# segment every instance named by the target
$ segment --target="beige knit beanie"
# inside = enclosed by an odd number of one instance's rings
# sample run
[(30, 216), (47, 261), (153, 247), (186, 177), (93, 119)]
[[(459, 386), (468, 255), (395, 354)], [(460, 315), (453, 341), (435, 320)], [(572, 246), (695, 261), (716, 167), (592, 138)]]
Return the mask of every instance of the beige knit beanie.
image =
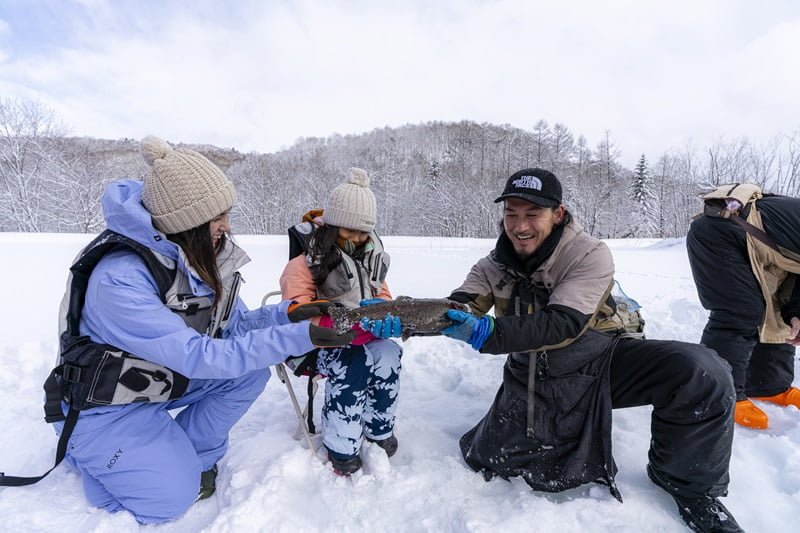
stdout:
[(326, 223), (332, 225), (348, 229), (369, 232), (373, 231), (376, 223), (376, 202), (374, 194), (369, 188), (369, 178), (366, 171), (358, 168), (350, 168), (347, 180), (332, 191), (325, 207), (323, 216)]
[(201, 154), (193, 150), (184, 148), (174, 149), (164, 141), (154, 136), (147, 136), (140, 142), (142, 155), (151, 168), (144, 180), (142, 198), (143, 204), (150, 213), (155, 227), (166, 234), (178, 233), (198, 226), (229, 210), (236, 202), (236, 192), (233, 184), (218, 167)]

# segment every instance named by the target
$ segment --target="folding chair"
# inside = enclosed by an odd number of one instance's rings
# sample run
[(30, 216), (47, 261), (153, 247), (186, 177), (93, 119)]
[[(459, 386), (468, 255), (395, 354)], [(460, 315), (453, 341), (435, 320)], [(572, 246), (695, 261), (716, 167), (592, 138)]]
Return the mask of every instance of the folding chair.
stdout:
[[(298, 426), (293, 436), (296, 441), (304, 437), (312, 456), (317, 457), (316, 448), (312, 440), (312, 436), (317, 436), (321, 434), (316, 429), (313, 420), (313, 401), (318, 389), (318, 382), (325, 377), (316, 372), (314, 368), (306, 369), (309, 381), (308, 388), (308, 399), (304, 408), (301, 407), (288, 374), (290, 373), (300, 376), (305, 375), (301, 370), (299, 374), (295, 372), (298, 367), (293, 367), (290, 362), (284, 361), (274, 366), (278, 378), (285, 384), (298, 420)], [(264, 295), (261, 301), (261, 306), (265, 305), (270, 297), (277, 295), (281, 296), (281, 291), (271, 291)], [(312, 351), (305, 355), (293, 359), (299, 359), (303, 357), (312, 357)]]

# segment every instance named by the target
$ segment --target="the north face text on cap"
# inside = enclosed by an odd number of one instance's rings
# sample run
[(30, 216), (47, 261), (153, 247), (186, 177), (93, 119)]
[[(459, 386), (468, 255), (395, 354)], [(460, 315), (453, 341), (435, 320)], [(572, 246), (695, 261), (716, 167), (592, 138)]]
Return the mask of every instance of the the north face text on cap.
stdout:
[(542, 183), (539, 177), (529, 175), (525, 175), (520, 177), (512, 182), (515, 187), (520, 188), (535, 189), (541, 191), (542, 189)]

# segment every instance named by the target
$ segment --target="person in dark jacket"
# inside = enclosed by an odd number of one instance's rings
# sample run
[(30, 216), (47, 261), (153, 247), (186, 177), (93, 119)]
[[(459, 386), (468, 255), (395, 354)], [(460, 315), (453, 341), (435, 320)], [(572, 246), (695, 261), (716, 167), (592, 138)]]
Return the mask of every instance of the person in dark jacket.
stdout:
[[(732, 437), (734, 394), (729, 368), (710, 348), (681, 342), (635, 338), (624, 335), (611, 293), (615, 265), (605, 243), (588, 235), (562, 204), (562, 185), (552, 172), (534, 167), (513, 173), (496, 202), (504, 202), (502, 231), (492, 252), (473, 266), (465, 281), (449, 298), (469, 305), (473, 313), (451, 310), (448, 314), (455, 322), (441, 333), (466, 342), (483, 353), (507, 354), (503, 381), (486, 416), (459, 440), (466, 463), (487, 478), (521, 476), (534, 490), (557, 492), (589, 482), (603, 482), (620, 501), (614, 478), (617, 469), (611, 453), (611, 408), (653, 405), (648, 472), (650, 479), (675, 499), (682, 519), (697, 531), (741, 531), (734, 518), (717, 499), (727, 493)], [(486, 314), (494, 306), (496, 319)]]
[(710, 313), (700, 342), (713, 349), (731, 365), (736, 395), (734, 422), (753, 429), (767, 429), (769, 417), (751, 399), (800, 408), (800, 389), (793, 386), (795, 349), (800, 343), (800, 285), (797, 281), (800, 270), (800, 199), (782, 196), (763, 195), (759, 187), (751, 184), (723, 185), (705, 196), (704, 214), (691, 223), (686, 241), (687, 250), (695, 283), (701, 303)]

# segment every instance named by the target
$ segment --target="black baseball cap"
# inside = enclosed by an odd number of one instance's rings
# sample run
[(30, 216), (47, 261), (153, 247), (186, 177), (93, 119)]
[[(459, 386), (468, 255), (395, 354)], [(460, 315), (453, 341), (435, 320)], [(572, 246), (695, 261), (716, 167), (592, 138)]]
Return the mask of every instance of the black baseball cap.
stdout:
[(514, 197), (522, 199), (542, 207), (556, 207), (562, 203), (562, 185), (552, 172), (539, 168), (530, 168), (515, 172), (508, 180), (502, 195), (495, 199), (495, 204), (509, 197)]

